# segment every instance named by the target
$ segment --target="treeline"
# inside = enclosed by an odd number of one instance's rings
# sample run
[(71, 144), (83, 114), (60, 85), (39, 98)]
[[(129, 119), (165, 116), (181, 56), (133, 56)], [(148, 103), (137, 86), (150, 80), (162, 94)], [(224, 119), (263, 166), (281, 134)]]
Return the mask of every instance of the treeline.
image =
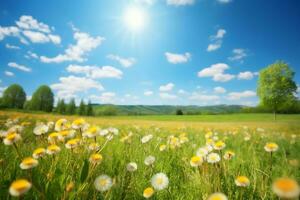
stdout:
[(26, 94), (24, 90), (21, 85), (15, 84), (11, 84), (3, 93), (2, 98), (0, 98), (0, 108), (17, 109), (21, 109), (25, 111), (33, 111), (52, 112), (69, 115), (74, 115), (76, 114), (84, 116), (93, 116), (94, 114), (93, 107), (90, 101), (86, 104), (82, 99), (80, 104), (77, 108), (74, 98), (67, 102), (63, 99), (58, 99), (56, 106), (54, 106), (54, 95), (50, 87), (46, 85), (40, 86), (33, 94), (30, 100), (26, 100)]

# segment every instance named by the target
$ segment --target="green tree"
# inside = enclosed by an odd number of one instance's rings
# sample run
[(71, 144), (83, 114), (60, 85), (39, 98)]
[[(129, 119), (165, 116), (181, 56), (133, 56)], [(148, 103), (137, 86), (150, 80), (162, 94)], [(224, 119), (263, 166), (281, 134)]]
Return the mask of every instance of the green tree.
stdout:
[(295, 73), (285, 62), (280, 61), (270, 65), (264, 69), (260, 71), (259, 76), (258, 82), (257, 93), (260, 99), (260, 104), (267, 107), (273, 111), (274, 115), (274, 119), (276, 120), (276, 114), (281, 106), (283, 106), (286, 102), (291, 101), (295, 99), (294, 95), (297, 89), (296, 83), (293, 80)]
[(176, 115), (183, 115), (183, 111), (181, 109), (177, 109), (176, 111)]
[(58, 100), (57, 107), (56, 108), (56, 112), (60, 114), (65, 114), (66, 110), (66, 107), (64, 99), (60, 99), (62, 100)]
[(74, 115), (76, 112), (76, 107), (75, 100), (76, 99), (72, 98), (67, 106), (67, 114)]
[(91, 105), (91, 101), (89, 101), (87, 107), (86, 115), (89, 116), (93, 116), (94, 113), (92, 103)]
[(54, 95), (52, 91), (49, 86), (45, 85), (42, 85), (34, 92), (30, 103), (30, 109), (35, 110), (43, 111), (47, 112), (51, 112), (53, 108), (54, 100)]
[(83, 115), (85, 115), (86, 111), (86, 107), (85, 109), (86, 106), (83, 100), (81, 100), (78, 111), (78, 114), (82, 116)]
[(15, 108), (22, 109), (25, 101), (26, 101), (26, 94), (22, 87), (20, 85), (16, 84), (12, 84), (3, 92), (2, 103), (4, 107), (9, 108)]

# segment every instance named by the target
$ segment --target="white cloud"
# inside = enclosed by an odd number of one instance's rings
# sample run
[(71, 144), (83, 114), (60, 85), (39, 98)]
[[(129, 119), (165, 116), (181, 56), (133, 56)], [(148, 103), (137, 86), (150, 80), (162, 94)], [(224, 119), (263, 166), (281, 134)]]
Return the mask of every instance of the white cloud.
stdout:
[(50, 33), (51, 31), (48, 25), (41, 22), (39, 22), (31, 16), (24, 15), (20, 17), (19, 21), (16, 21), (17, 26), (23, 29), (27, 29), (34, 30), (46, 33)]
[(232, 92), (228, 94), (227, 99), (232, 100), (238, 100), (242, 98), (243, 98), (255, 97), (256, 96), (256, 92), (249, 90), (245, 90), (247, 91), (239, 92)]
[(139, 3), (149, 5), (153, 5), (154, 4), (156, 0), (133, 0), (137, 3)]
[(149, 96), (153, 95), (153, 91), (147, 90), (149, 91), (145, 91), (144, 94), (145, 96)]
[(237, 76), (238, 79), (243, 80), (250, 80), (256, 75), (258, 75), (258, 73), (256, 72), (244, 71), (246, 72), (240, 72)]
[(216, 0), (220, 3), (225, 4), (232, 2), (232, 0)]
[(228, 59), (232, 61), (239, 61), (243, 62), (243, 60), (247, 55), (246, 50), (244, 49), (239, 48), (237, 49), (233, 49), (232, 54), (233, 52), (233, 56), (229, 57)]
[(159, 93), (159, 95), (161, 99), (165, 99), (170, 100), (175, 99), (178, 97), (175, 95), (164, 92), (160, 92), (162, 93)]
[(178, 89), (178, 94), (183, 95), (187, 93), (185, 90), (181, 89), (179, 91)]
[(86, 60), (85, 58), (86, 54), (97, 47), (102, 44), (102, 43), (105, 39), (104, 38), (99, 36), (95, 37), (92, 37), (87, 33), (76, 31), (75, 31), (73, 36), (76, 42), (77, 43), (71, 45), (65, 50), (64, 54), (60, 54), (56, 56), (51, 58), (52, 57), (41, 56), (40, 58), (42, 62), (47, 63), (60, 63), (66, 61), (75, 61), (82, 62)]
[(31, 59), (30, 58), (38, 59), (39, 58), (37, 54), (30, 51), (27, 51), (27, 55), (25, 55), (25, 58)]
[(24, 36), (25, 36), (33, 43), (46, 43), (50, 41), (50, 40), (44, 33), (32, 31), (26, 30), (24, 31), (23, 32)]
[(163, 92), (167, 92), (172, 90), (173, 89), (175, 85), (173, 83), (169, 83), (165, 85), (161, 85), (159, 88), (159, 91)]
[(92, 79), (84, 77), (80, 77), (72, 76), (73, 75), (66, 77), (61, 77), (59, 78), (60, 82), (58, 83), (53, 84), (50, 86), (53, 90), (57, 91), (57, 96), (60, 98), (74, 97), (76, 93), (80, 92), (81, 93), (86, 92), (91, 89), (96, 89), (100, 91), (102, 91), (104, 89), (102, 85), (98, 82)]
[(115, 100), (116, 94), (113, 92), (104, 92), (99, 96), (95, 95), (91, 95), (90, 97), (92, 101), (96, 102), (107, 103), (115, 103), (116, 99)]
[(14, 76), (14, 73), (10, 71), (6, 71), (4, 72), (6, 76), (11, 76), (9, 77)]
[(18, 64), (14, 62), (9, 62), (8, 65), (9, 67), (13, 68), (26, 72), (31, 72), (31, 68), (27, 67), (23, 65)]
[(101, 78), (114, 78), (121, 79), (123, 74), (123, 72), (118, 69), (115, 68), (110, 66), (105, 66), (101, 67), (95, 66), (91, 66), (87, 65), (87, 66), (74, 65), (70, 65), (67, 67), (67, 71), (71, 73), (78, 74), (82, 74), (86, 75), (86, 76), (94, 79)]
[(215, 101), (220, 99), (220, 97), (216, 95), (208, 95), (201, 93), (197, 92), (193, 92), (191, 96), (188, 98), (191, 100), (195, 100), (200, 102), (205, 101)]
[(183, 54), (178, 54), (167, 52), (165, 54), (166, 58), (169, 63), (176, 64), (185, 63), (189, 61), (191, 57), (191, 54), (187, 52)]
[(208, 45), (207, 50), (209, 52), (214, 51), (220, 48), (221, 48), (223, 40), (224, 35), (225, 37), (226, 31), (225, 29), (218, 29), (218, 30), (216, 34), (217, 35), (214, 35), (210, 36), (210, 39), (212, 43)]
[(229, 67), (227, 64), (223, 63), (216, 63), (218, 64), (214, 64), (209, 67), (205, 68), (202, 70), (198, 72), (198, 77), (213, 77), (213, 80), (219, 82), (226, 82), (233, 79), (235, 76), (236, 75), (229, 74), (225, 74), (224, 71), (230, 68)]
[(222, 87), (219, 86), (214, 88), (214, 92), (218, 94), (222, 94), (226, 93), (226, 89)]
[(4, 27), (0, 26), (0, 41), (4, 39), (6, 36), (10, 36), (19, 37), (20, 35), (19, 36), (20, 30), (18, 29), (19, 28), (14, 26)]
[(167, 4), (169, 5), (180, 6), (193, 5), (195, 1), (196, 0), (167, 0)]
[(19, 46), (11, 45), (7, 43), (5, 46), (7, 49), (20, 49), (20, 47)]
[(110, 60), (114, 60), (118, 62), (124, 67), (126, 68), (130, 67), (136, 63), (136, 59), (134, 58), (123, 58), (117, 55), (110, 54), (106, 56), (108, 57), (106, 58), (112, 59)]

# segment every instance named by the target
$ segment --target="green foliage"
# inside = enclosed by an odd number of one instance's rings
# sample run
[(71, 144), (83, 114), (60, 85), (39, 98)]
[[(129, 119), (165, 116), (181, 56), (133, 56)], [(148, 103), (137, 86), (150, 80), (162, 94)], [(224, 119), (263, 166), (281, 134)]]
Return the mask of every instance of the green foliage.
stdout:
[(30, 103), (30, 109), (35, 110), (49, 112), (51, 112), (53, 108), (54, 100), (54, 95), (52, 91), (49, 86), (46, 85), (42, 85), (34, 92)]
[(78, 113), (81, 117), (82, 116), (86, 114), (86, 106), (83, 100), (82, 99), (79, 106)]
[(260, 99), (261, 104), (269, 108), (276, 114), (280, 108), (285, 103), (289, 101), (294, 101), (295, 97), (294, 98), (294, 94), (297, 88), (296, 84), (293, 80), (295, 74), (292, 70), (288, 65), (288, 64), (281, 61), (275, 63), (260, 71), (257, 90), (257, 93)]
[(183, 111), (181, 109), (177, 109), (176, 111), (176, 115), (183, 115)]
[(26, 94), (22, 87), (20, 85), (16, 84), (12, 84), (3, 92), (2, 103), (3, 107), (9, 108), (13, 108), (22, 109), (25, 101), (26, 99)]
[(104, 105), (106, 106), (102, 106), (101, 109), (98, 109), (97, 115), (104, 116), (116, 116), (118, 113), (118, 108), (116, 106), (112, 105)]
[(67, 114), (72, 115), (74, 115), (76, 112), (76, 107), (75, 100), (76, 99), (72, 98), (67, 106), (67, 112), (66, 110)]
[(86, 115), (89, 116), (93, 116), (94, 114), (93, 107), (91, 101), (89, 101), (86, 109)]
[(66, 112), (66, 105), (64, 99), (60, 99), (62, 100), (58, 100), (56, 110), (57, 113), (61, 114), (65, 114)]

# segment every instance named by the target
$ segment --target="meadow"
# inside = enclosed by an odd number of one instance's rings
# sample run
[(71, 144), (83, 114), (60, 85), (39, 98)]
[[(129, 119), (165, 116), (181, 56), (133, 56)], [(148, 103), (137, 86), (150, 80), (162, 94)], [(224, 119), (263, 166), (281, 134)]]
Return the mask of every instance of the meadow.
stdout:
[(275, 123), (271, 114), (241, 114), (219, 115), (181, 116), (142, 116), (92, 117), (64, 116), (52, 114), (44, 114), (22, 113), (7, 111), (0, 111), (0, 118), (1, 141), (0, 150), (0, 199), (9, 199), (13, 198), (26, 199), (189, 199), (208, 199), (212, 200), (241, 199), (251, 200), (258, 199), (298, 199), (299, 195), (300, 165), (300, 130), (300, 115), (279, 115)]

